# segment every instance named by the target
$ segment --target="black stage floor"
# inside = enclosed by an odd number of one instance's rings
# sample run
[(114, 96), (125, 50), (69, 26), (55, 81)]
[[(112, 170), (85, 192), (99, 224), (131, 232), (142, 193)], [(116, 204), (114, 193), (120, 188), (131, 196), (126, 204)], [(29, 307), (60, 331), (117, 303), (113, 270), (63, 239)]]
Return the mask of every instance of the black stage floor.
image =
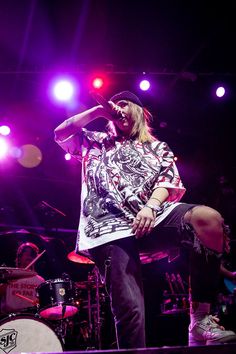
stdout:
[[(226, 344), (206, 346), (189, 347), (185, 346), (163, 347), (159, 348), (125, 349), (119, 350), (97, 350), (75, 351), (68, 351), (62, 353), (68, 354), (83, 354), (87, 353), (106, 354), (110, 354), (114, 353), (119, 354), (127, 353), (132, 354), (236, 354), (236, 343), (232, 343), (230, 344)], [(53, 354), (61, 353), (62, 352), (50, 352)]]

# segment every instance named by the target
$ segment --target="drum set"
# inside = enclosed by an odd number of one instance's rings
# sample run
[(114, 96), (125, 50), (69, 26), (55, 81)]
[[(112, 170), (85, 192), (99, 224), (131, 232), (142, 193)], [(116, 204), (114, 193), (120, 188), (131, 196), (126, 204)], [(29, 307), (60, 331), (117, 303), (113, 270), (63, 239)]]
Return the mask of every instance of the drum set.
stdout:
[[(60, 352), (77, 349), (85, 350), (92, 349), (101, 349), (101, 329), (104, 318), (103, 306), (106, 300), (106, 298), (97, 268), (91, 260), (74, 252), (70, 252), (67, 257), (71, 261), (83, 264), (88, 264), (93, 265), (92, 271), (88, 273), (87, 281), (76, 282), (72, 281), (68, 275), (64, 273), (61, 278), (51, 279), (47, 280), (39, 285), (36, 289), (36, 297), (35, 306), (32, 306), (32, 300), (28, 299), (31, 306), (24, 311), (10, 313), (2, 315), (0, 323), (0, 349), (7, 353), (13, 350), (19, 352)], [(19, 268), (0, 267), (0, 283), (3, 285), (20, 279), (34, 276), (36, 272)], [(26, 300), (27, 296), (21, 296)]]

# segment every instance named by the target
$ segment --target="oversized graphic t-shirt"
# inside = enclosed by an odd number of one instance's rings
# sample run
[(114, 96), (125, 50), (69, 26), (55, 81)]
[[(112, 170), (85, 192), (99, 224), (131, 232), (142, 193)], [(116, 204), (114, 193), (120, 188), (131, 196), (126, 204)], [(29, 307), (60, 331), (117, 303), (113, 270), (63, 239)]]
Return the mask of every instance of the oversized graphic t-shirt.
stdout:
[(78, 250), (83, 251), (114, 240), (132, 236), (132, 224), (136, 215), (149, 199), (155, 188), (164, 186), (169, 192), (169, 197), (162, 205), (162, 210), (158, 213), (155, 226), (176, 206), (185, 192), (184, 188), (174, 161), (174, 156), (167, 143), (156, 140), (152, 142), (140, 143), (135, 140), (120, 139), (107, 133), (90, 131), (83, 128), (80, 132), (62, 141), (57, 140), (58, 145), (82, 162), (82, 178), (81, 209), (78, 233)]

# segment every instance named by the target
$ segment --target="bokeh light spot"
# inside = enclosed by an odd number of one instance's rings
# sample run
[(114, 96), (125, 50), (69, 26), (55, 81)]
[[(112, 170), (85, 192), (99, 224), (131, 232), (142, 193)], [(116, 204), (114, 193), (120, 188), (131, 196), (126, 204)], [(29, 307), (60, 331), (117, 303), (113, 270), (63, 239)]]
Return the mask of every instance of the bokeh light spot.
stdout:
[(9, 135), (11, 131), (9, 126), (5, 125), (1, 125), (3, 126), (0, 126), (0, 134), (5, 136)]
[(20, 164), (24, 167), (29, 168), (33, 168), (37, 166), (41, 163), (42, 159), (42, 153), (40, 149), (36, 146), (31, 144), (26, 144), (21, 147), (21, 156), (17, 159)]

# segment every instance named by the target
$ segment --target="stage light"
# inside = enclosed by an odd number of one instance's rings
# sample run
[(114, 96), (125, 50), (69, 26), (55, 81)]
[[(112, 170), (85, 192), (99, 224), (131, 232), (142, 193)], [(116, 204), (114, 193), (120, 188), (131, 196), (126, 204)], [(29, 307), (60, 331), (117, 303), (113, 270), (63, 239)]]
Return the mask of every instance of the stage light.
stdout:
[(9, 148), (6, 140), (5, 139), (0, 137), (0, 159), (4, 159), (6, 156), (8, 152), (8, 148)]
[(1, 125), (3, 126), (0, 126), (0, 134), (5, 136), (9, 135), (11, 131), (9, 126), (5, 125)]
[(221, 86), (217, 88), (216, 91), (216, 96), (220, 98), (224, 96), (225, 94), (225, 88), (222, 86)]
[(64, 159), (68, 161), (71, 160), (71, 155), (68, 153), (66, 153), (64, 157), (66, 158)]
[(145, 79), (141, 81), (139, 85), (140, 89), (144, 91), (147, 91), (150, 87), (151, 86), (149, 81), (146, 79)]
[(104, 84), (104, 80), (100, 77), (97, 77), (93, 79), (92, 84), (92, 85), (94, 89), (98, 89), (102, 88)]
[(59, 101), (66, 102), (71, 101), (75, 93), (75, 89), (74, 84), (70, 81), (66, 79), (62, 80), (60, 80), (55, 83), (53, 87), (53, 94), (55, 98)]

